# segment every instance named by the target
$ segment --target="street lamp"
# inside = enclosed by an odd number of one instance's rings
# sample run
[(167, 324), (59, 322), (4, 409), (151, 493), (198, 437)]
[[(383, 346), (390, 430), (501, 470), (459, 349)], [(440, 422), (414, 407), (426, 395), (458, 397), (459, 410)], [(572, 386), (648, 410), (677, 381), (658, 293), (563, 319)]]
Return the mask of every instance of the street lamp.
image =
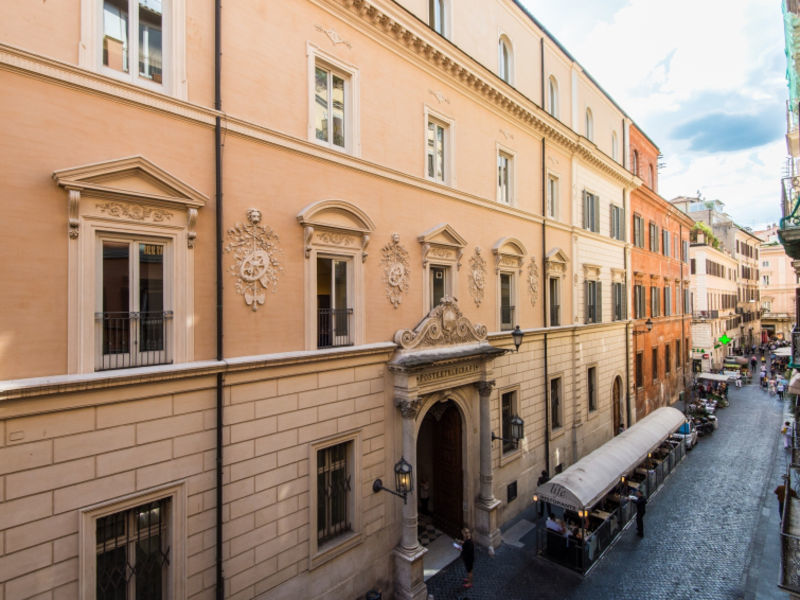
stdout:
[(524, 421), (517, 415), (513, 415), (509, 422), (509, 430), (510, 440), (496, 435), (492, 431), (491, 441), (500, 440), (506, 442), (513, 443), (516, 448), (519, 442), (524, 436)]
[(412, 467), (402, 456), (400, 461), (394, 465), (395, 481), (395, 491), (383, 486), (381, 479), (376, 479), (373, 483), (373, 492), (376, 493), (382, 490), (403, 498), (405, 504), (407, 501), (407, 495), (413, 490)]
[(515, 352), (518, 352), (523, 339), (524, 335), (519, 326), (517, 324), (511, 334), (515, 348)]
[(649, 317), (646, 322), (644, 324), (645, 330), (638, 330), (638, 331), (634, 329), (633, 334), (636, 335), (640, 335), (642, 334), (651, 332), (653, 328), (654, 323), (653, 322)]

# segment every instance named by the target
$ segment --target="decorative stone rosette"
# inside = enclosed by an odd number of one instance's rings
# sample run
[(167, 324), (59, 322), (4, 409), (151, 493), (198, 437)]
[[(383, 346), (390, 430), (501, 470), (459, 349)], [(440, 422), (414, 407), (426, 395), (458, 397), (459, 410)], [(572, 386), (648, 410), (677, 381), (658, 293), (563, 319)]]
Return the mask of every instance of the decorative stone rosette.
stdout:
[(529, 263), (528, 274), (527, 279), (529, 295), (532, 307), (533, 305), (534, 307), (538, 298), (539, 282), (539, 271), (534, 258), (532, 257)]
[(384, 246), (381, 250), (382, 255), (381, 262), (383, 269), (383, 279), (387, 298), (396, 309), (400, 303), (404, 294), (408, 293), (410, 276), (409, 263), (409, 253), (399, 244), (399, 234), (393, 233), (391, 242)]
[(469, 287), (470, 295), (478, 308), (483, 300), (485, 295), (486, 273), (486, 262), (481, 256), (481, 248), (476, 246), (474, 255), (470, 259)]
[(243, 296), (246, 304), (254, 311), (265, 303), (266, 291), (276, 292), (279, 273), (284, 270), (277, 257), (281, 252), (278, 245), (279, 239), (276, 233), (269, 227), (260, 225), (261, 213), (258, 209), (249, 209), (247, 213), (248, 224), (237, 223), (227, 231), (228, 242), (224, 249), (234, 255), (234, 264), (229, 267), (231, 273), (236, 279), (235, 291)]

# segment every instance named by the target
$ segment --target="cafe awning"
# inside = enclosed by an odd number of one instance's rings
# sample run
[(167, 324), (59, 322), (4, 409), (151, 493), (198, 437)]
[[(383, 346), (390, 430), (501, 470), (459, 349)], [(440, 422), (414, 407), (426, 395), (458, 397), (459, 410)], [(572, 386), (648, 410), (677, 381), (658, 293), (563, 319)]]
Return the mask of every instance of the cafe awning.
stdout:
[(704, 372), (697, 375), (697, 379), (704, 379), (712, 381), (727, 382), (729, 378), (727, 375), (722, 374), (708, 373)]
[(685, 421), (683, 413), (673, 407), (663, 407), (656, 410), (626, 430), (537, 488), (536, 493), (540, 500), (567, 509), (577, 511), (590, 508), (619, 483), (621, 477), (628, 474), (670, 435), (678, 429)]
[(800, 394), (800, 373), (795, 373), (791, 378), (788, 385), (788, 392), (792, 394)]
[(789, 347), (782, 347), (774, 350), (774, 354), (778, 357), (790, 357), (791, 355), (791, 348)]

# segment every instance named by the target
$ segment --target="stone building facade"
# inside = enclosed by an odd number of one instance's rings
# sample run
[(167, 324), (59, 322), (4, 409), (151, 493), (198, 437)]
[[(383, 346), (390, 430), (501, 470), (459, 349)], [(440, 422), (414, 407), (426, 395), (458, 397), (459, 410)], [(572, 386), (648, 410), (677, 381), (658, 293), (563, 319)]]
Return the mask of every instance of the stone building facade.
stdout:
[[(630, 172), (627, 116), (519, 4), (510, 0), (452, 2), (331, 0), (226, 6), (219, 21), (221, 52), (216, 53), (213, 7), (182, 1), (75, 0), (0, 7), (0, 75), (3, 113), (10, 117), (1, 144), (8, 168), (2, 203), (7, 227), (3, 265), (0, 392), (0, 598), (95, 598), (99, 590), (142, 589), (153, 598), (224, 598), (356, 598), (377, 587), (398, 598), (424, 598), (425, 548), (417, 541), (418, 487), (425, 479), (436, 526), (452, 535), (462, 524), (473, 528), (481, 544), (499, 544), (499, 526), (528, 506), (538, 473), (571, 465), (632, 421), (629, 235), (630, 194), (642, 181)], [(393, 490), (395, 466), (409, 464), (414, 485), (404, 501), (373, 488), (376, 478)], [(114, 578), (125, 561), (148, 563), (147, 576)], [(525, 421), (520, 444), (492, 440), (492, 434), (507, 438), (514, 415)], [(524, 336), (517, 352), (510, 333), (518, 324)], [(146, 553), (136, 556), (133, 539), (146, 539)]]
[(672, 405), (685, 389), (690, 374), (689, 351), (691, 347), (691, 308), (689, 261), (689, 237), (694, 221), (657, 194), (657, 165), (659, 150), (639, 129), (632, 125), (630, 129), (631, 164), (638, 168), (644, 184), (631, 192), (631, 263), (633, 278), (632, 292), (633, 342), (632, 348), (636, 395), (636, 416), (637, 420), (659, 407)]

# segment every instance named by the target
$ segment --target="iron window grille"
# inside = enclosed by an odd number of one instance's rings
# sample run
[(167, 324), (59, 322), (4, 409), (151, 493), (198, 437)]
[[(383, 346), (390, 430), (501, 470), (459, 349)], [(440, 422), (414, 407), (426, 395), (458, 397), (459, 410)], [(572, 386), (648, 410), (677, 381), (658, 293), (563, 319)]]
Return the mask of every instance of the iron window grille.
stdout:
[(318, 543), (322, 544), (333, 539), (341, 534), (351, 530), (349, 505), (351, 497), (351, 478), (348, 468), (348, 457), (349, 441), (317, 451), (317, 515)]

